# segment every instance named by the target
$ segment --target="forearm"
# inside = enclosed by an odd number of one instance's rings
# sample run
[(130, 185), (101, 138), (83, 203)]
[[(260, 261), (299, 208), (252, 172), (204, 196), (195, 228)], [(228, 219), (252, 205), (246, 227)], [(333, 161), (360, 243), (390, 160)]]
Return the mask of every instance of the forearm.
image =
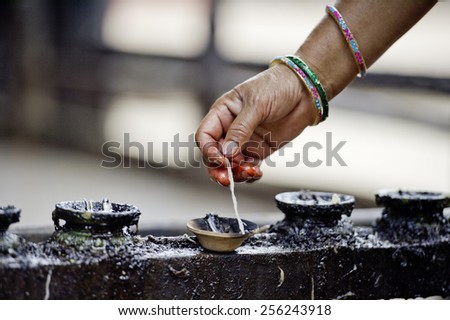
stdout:
[[(335, 6), (340, 12), (358, 43), (360, 51), (368, 68), (398, 39), (405, 33), (431, 9), (437, 1), (433, 0), (343, 0), (337, 2)], [(335, 96), (341, 91), (354, 79), (358, 72), (352, 53), (336, 22), (327, 14), (302, 45), (296, 53), (309, 63), (311, 67), (315, 71), (324, 86), (329, 100)]]

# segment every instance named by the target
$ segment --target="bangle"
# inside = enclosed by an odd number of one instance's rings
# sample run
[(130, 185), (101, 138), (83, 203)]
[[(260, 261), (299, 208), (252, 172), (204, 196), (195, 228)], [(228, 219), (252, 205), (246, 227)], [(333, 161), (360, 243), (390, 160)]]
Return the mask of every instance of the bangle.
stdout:
[(328, 101), (325, 90), (324, 89), (322, 85), (317, 76), (312, 70), (303, 60), (296, 56), (292, 55), (285, 56), (296, 64), (310, 79), (313, 83), (318, 92), (320, 97), (323, 110), (322, 113), (322, 121), (324, 121), (328, 116), (328, 112), (329, 108), (328, 105)]
[(277, 56), (270, 62), (270, 68), (276, 64), (282, 63), (287, 66), (296, 73), (296, 74), (306, 87), (310, 94), (312, 98), (313, 102), (317, 109), (316, 117), (313, 125), (317, 125), (319, 122), (323, 121), (322, 107), (319, 95), (314, 85), (313, 85), (308, 77), (297, 65), (287, 58), (283, 56)]
[(359, 72), (357, 76), (363, 78), (366, 74), (366, 65), (362, 55), (360, 51), (356, 40), (347, 25), (345, 21), (337, 9), (333, 6), (327, 5), (326, 8), (326, 12), (329, 13), (339, 26), (341, 31), (345, 38), (349, 46), (353, 53), (353, 56), (357, 65)]

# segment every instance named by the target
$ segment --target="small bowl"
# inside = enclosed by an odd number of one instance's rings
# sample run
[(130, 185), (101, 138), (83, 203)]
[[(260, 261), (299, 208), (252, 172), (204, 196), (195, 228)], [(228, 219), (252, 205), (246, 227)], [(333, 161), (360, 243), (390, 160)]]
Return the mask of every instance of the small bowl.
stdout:
[(286, 192), (275, 195), (275, 201), (278, 208), (290, 219), (309, 219), (322, 220), (337, 221), (341, 219), (341, 215), (345, 215), (350, 216), (355, 204), (355, 199), (353, 196), (349, 195), (327, 192), (303, 191), (299, 191), (295, 192)]
[[(52, 219), (56, 228), (60, 228), (60, 220), (64, 220), (66, 228), (79, 229), (83, 230), (87, 227), (93, 227), (104, 228), (108, 230), (118, 229), (119, 230), (126, 226), (137, 225), (141, 213), (138, 208), (132, 205), (125, 204), (111, 203), (107, 198), (102, 201), (89, 201), (85, 200), (77, 201), (68, 201), (60, 202), (55, 205), (55, 209), (52, 213)], [(105, 211), (105, 206), (110, 207)]]
[(213, 232), (208, 224), (208, 215), (204, 218), (199, 218), (188, 221), (187, 226), (188, 230), (195, 234), (201, 246), (205, 249), (216, 252), (232, 252), (240, 246), (247, 239), (260, 231), (258, 225), (248, 220), (243, 220), (245, 232), (244, 234), (240, 233), (238, 223), (236, 218), (217, 217), (221, 226), (225, 227), (228, 232)]

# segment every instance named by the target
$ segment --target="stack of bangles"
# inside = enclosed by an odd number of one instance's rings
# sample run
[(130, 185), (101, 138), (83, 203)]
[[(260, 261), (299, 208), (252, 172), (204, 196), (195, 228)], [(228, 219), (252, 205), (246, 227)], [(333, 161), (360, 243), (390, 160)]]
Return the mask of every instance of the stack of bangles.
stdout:
[(305, 62), (300, 58), (296, 56), (292, 55), (288, 55), (284, 56), (279, 56), (274, 58), (269, 66), (271, 67), (277, 64), (281, 63), (287, 66), (296, 73), (296, 74), (303, 83), (309, 92), (312, 98), (314, 106), (317, 110), (316, 117), (313, 125), (316, 125), (321, 122), (325, 120), (328, 116), (328, 100), (324, 89), (317, 76)]
[[(281, 63), (287, 66), (296, 73), (296, 74), (303, 83), (311, 95), (313, 103), (317, 111), (316, 117), (313, 125), (323, 122), (328, 116), (328, 100), (324, 89), (316, 74), (311, 69), (300, 57), (292, 55), (287, 55), (285, 56), (279, 56), (274, 58), (271, 63), (270, 66)], [(363, 78), (366, 74), (366, 65), (355, 38), (348, 27), (346, 23), (336, 8), (329, 6), (326, 6), (326, 10), (338, 25), (353, 54), (353, 56), (359, 71), (358, 76)]]

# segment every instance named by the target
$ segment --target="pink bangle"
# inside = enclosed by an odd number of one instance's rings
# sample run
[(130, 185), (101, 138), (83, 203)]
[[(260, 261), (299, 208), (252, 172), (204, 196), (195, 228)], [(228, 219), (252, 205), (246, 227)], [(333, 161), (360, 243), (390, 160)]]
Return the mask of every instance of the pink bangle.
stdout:
[(341, 31), (345, 38), (349, 46), (353, 53), (353, 55), (359, 71), (358, 76), (362, 78), (366, 76), (366, 65), (362, 55), (360, 51), (356, 40), (347, 25), (345, 21), (342, 17), (337, 9), (333, 6), (327, 5), (326, 8), (327, 13), (329, 13), (340, 27)]

